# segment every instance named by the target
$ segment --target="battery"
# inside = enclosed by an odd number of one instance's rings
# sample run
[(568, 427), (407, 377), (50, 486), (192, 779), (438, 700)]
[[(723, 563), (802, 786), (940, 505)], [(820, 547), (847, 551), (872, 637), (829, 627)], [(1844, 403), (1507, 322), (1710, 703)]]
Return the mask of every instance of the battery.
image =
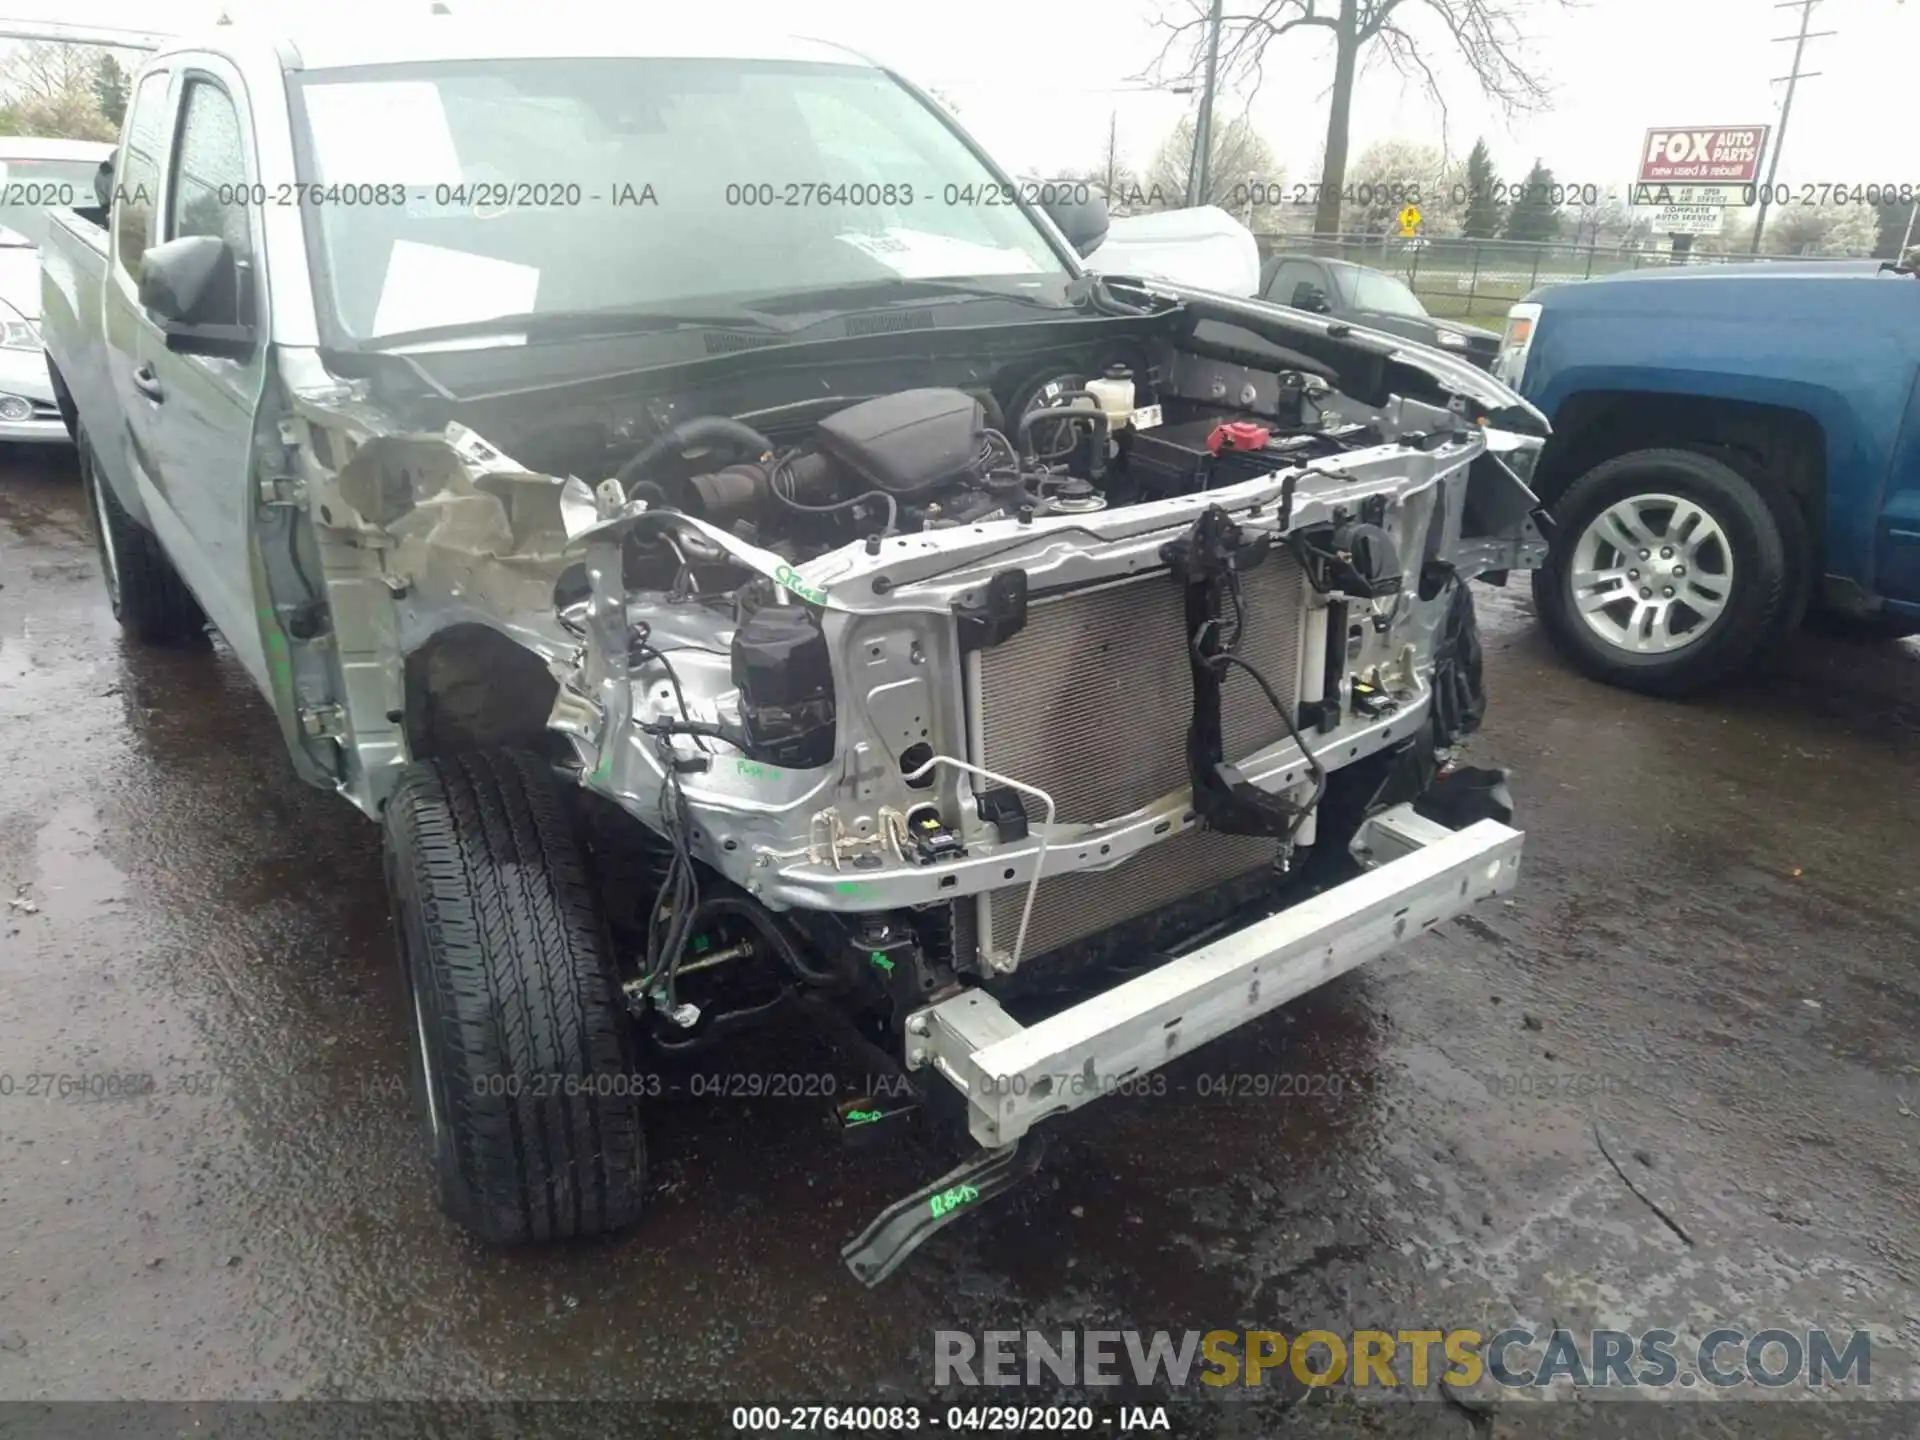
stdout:
[(1289, 463), (1284, 451), (1277, 450), (1272, 440), (1264, 451), (1221, 448), (1216, 454), (1207, 443), (1221, 425), (1248, 421), (1263, 424), (1257, 417), (1234, 413), (1223, 413), (1131, 433), (1125, 464), (1128, 477), (1147, 491), (1165, 494), (1188, 493), (1230, 485), (1284, 468)]

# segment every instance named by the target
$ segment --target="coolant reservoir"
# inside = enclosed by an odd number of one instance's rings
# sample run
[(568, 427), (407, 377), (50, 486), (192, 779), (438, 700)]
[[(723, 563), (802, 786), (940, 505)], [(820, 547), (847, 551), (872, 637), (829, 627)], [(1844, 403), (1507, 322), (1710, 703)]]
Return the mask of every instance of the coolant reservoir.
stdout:
[(1127, 424), (1135, 407), (1135, 386), (1130, 370), (1122, 365), (1112, 365), (1102, 375), (1087, 382), (1086, 388), (1096, 399), (1107, 420), (1109, 431), (1116, 431)]

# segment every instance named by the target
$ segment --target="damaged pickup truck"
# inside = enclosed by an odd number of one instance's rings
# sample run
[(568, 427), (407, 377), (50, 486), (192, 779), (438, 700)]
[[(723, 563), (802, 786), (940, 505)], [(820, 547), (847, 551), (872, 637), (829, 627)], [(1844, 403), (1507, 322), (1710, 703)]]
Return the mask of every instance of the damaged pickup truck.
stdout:
[[(836, 1029), (890, 1082), (838, 1107), (847, 1129), (918, 1114), (967, 1149), (961, 1166), (886, 1210), (845, 1252), (856, 1276), (876, 1283), (929, 1233), (1032, 1169), (1041, 1126), (1513, 885), (1522, 847), (1497, 776), (1448, 763), (1484, 705), (1469, 578), (1539, 564), (1545, 550), (1525, 476), (1547, 427), (1511, 390), (1439, 351), (1278, 307), (1085, 272), (1106, 208), (1083, 188), (1015, 186), (921, 91), (861, 57), (814, 42), (756, 41), (734, 53), (521, 28), (493, 37), (446, 18), (414, 30), (174, 45), (145, 64), (98, 208), (57, 217), (45, 255), (45, 340), (76, 438), (114, 613), (135, 639), (164, 644), (216, 628), (274, 708), (296, 770), (381, 823), (425, 1129), (442, 1208), (486, 1239), (525, 1242), (615, 1230), (640, 1214), (649, 1065), (796, 1006)], [(1077, 1003), (1036, 1010), (1030, 982), (1071, 972), (1098, 976)]]

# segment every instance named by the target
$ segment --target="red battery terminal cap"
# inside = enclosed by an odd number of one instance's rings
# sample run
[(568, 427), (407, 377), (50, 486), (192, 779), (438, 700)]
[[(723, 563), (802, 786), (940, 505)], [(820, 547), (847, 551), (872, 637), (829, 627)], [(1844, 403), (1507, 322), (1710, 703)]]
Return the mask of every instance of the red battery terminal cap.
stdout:
[(1223, 449), (1249, 451), (1264, 449), (1270, 441), (1271, 432), (1269, 428), (1252, 422), (1241, 421), (1220, 424), (1211, 432), (1206, 443), (1209, 451), (1217, 454)]

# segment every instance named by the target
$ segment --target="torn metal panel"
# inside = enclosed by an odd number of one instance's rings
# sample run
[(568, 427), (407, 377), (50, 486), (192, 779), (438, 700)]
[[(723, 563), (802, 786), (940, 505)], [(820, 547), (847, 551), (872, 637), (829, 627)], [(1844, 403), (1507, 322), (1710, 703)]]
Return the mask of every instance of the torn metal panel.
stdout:
[(348, 758), (341, 787), (360, 808), (376, 811), (409, 756), (405, 730), (434, 725), (449, 744), (476, 737), (524, 737), (544, 724), (548, 701), (523, 687), (496, 687), (497, 665), (478, 663), (467, 646), (435, 649), (410, 677), (407, 658), (457, 626), (482, 627), (511, 647), (565, 673), (577, 646), (556, 623), (554, 584), (567, 563), (561, 501), (565, 481), (527, 470), (466, 426), (451, 424), (438, 434), (399, 430), (353, 386), (326, 385), (294, 392), (290, 425), (300, 460), (298, 504), (311, 526), (331, 628), (294, 648), (296, 662), (309, 650), (306, 687), (340, 712), (331, 740)]

